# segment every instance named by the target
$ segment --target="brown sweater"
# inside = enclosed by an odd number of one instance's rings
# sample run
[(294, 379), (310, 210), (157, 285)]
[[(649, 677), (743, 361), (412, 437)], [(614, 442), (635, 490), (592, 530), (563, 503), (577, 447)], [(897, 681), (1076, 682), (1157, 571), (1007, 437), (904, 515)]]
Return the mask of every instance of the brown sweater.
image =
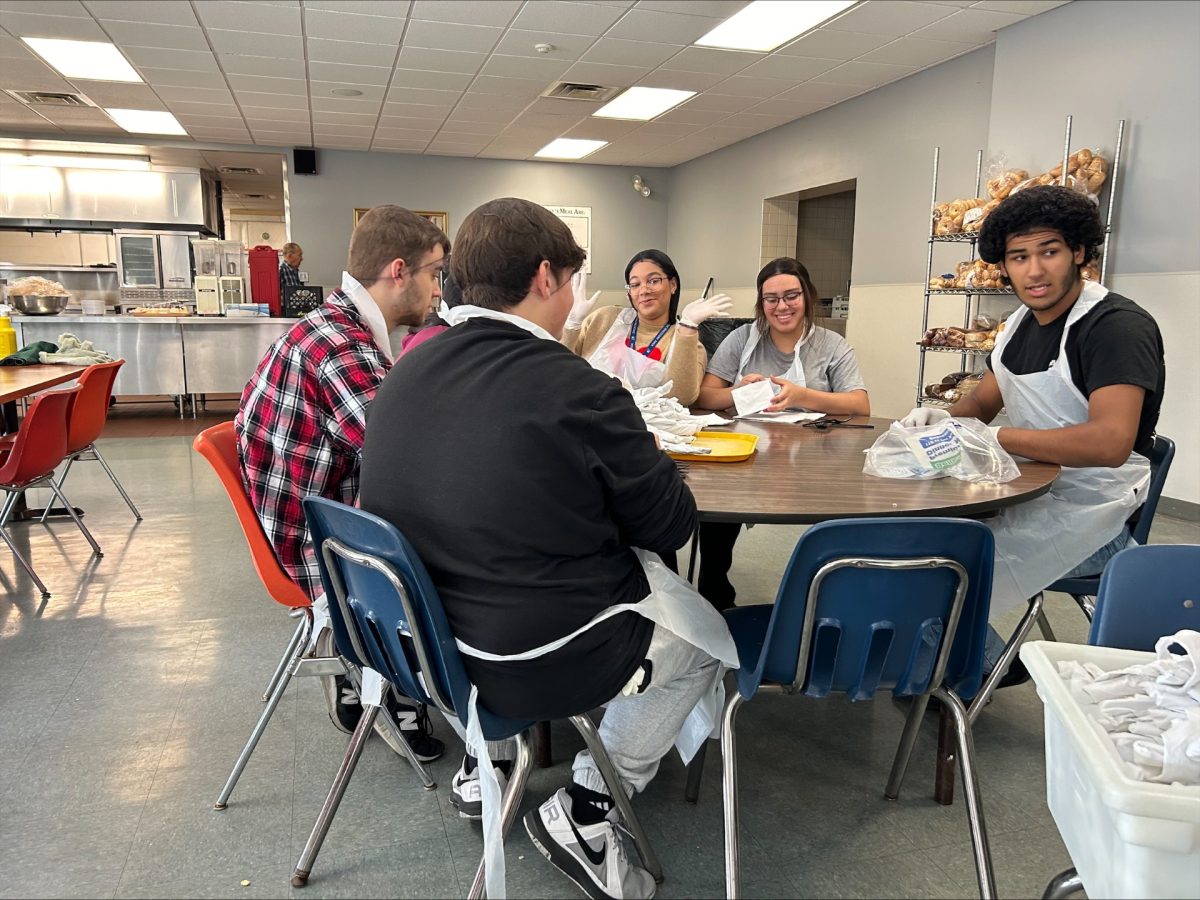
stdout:
[[(672, 326), (657, 345), (662, 352), (667, 368), (666, 377), (674, 383), (669, 395), (687, 407), (696, 401), (707, 363), (707, 356), (696, 331)], [(629, 307), (605, 306), (594, 310), (585, 320), (581, 328), (569, 328), (564, 331), (561, 343), (586, 360), (598, 349), (603, 339), (613, 325), (619, 313)], [(657, 329), (646, 332), (648, 343)], [(643, 329), (639, 329), (639, 339)]]

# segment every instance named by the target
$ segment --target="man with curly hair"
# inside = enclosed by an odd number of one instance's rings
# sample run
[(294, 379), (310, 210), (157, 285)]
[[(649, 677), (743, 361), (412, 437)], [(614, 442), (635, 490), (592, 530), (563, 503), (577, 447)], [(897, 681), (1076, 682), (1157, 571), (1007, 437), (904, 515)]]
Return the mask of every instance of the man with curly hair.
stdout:
[[(1014, 455), (1061, 465), (1062, 473), (1045, 496), (1006, 510), (988, 522), (997, 539), (991, 612), (1001, 614), (1032, 597), (1060, 578), (1100, 574), (1108, 558), (1131, 543), (1129, 522), (1144, 501), (1149, 482), (1149, 458), (1166, 382), (1163, 341), (1154, 319), (1136, 303), (1082, 277), (1081, 268), (1097, 258), (1105, 233), (1095, 202), (1076, 191), (1060, 186), (1038, 186), (1019, 191), (1002, 202), (983, 223), (978, 244), (982, 259), (998, 265), (1023, 306), (1011, 315), (987, 361), (988, 370), (978, 387), (948, 410), (915, 408), (901, 422), (910, 426), (930, 424), (948, 417), (974, 417), (991, 424), (1003, 407), (1011, 424), (994, 429), (1000, 445)], [(1027, 674), (1016, 660), (1000, 686), (1025, 680)], [(989, 636), (989, 657), (993, 663), (1004, 645), (994, 631)]]

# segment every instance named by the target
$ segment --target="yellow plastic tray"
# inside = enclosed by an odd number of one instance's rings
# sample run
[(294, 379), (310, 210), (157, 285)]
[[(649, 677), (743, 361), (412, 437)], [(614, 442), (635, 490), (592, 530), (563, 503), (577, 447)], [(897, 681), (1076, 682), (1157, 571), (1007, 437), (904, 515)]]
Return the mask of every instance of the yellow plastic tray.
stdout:
[(755, 451), (759, 436), (754, 434), (711, 431), (701, 431), (696, 434), (691, 446), (710, 448), (712, 453), (698, 453), (668, 452), (673, 459), (721, 462), (735, 462), (748, 459)]

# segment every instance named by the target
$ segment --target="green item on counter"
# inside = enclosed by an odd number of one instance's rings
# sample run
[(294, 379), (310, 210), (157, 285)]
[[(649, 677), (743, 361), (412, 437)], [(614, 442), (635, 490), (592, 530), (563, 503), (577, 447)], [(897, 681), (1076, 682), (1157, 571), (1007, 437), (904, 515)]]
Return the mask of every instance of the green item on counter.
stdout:
[(54, 353), (58, 351), (58, 345), (48, 341), (37, 341), (0, 360), (0, 366), (12, 366), (40, 364), (40, 352)]

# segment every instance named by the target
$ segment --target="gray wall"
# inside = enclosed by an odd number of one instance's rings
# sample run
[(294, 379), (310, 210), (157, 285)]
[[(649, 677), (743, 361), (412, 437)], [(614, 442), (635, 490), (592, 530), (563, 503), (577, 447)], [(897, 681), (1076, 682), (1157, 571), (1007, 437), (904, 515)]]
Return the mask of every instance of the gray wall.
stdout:
[(492, 160), (324, 150), (318, 152), (318, 176), (289, 176), (289, 195), (292, 239), (302, 245), (310, 281), (330, 288), (339, 285), (353, 224), (353, 209), (393, 202), (412, 209), (447, 211), (451, 240), (467, 214), (484, 201), (512, 195), (547, 205), (592, 206), (593, 223), (591, 288), (617, 289), (623, 282), (624, 265), (635, 252), (652, 247), (664, 248), (666, 242), (667, 198), (658, 170), (641, 170), (655, 191), (649, 199), (632, 190), (633, 169), (607, 166)]
[(857, 179), (853, 283), (914, 282), (924, 279), (933, 146), (942, 146), (942, 184), (973, 184), (976, 151), (986, 143), (993, 51), (988, 47), (800, 120), (671, 169), (668, 249), (682, 272), (715, 270), (718, 286), (753, 285), (759, 258), (762, 199), (850, 179)]

